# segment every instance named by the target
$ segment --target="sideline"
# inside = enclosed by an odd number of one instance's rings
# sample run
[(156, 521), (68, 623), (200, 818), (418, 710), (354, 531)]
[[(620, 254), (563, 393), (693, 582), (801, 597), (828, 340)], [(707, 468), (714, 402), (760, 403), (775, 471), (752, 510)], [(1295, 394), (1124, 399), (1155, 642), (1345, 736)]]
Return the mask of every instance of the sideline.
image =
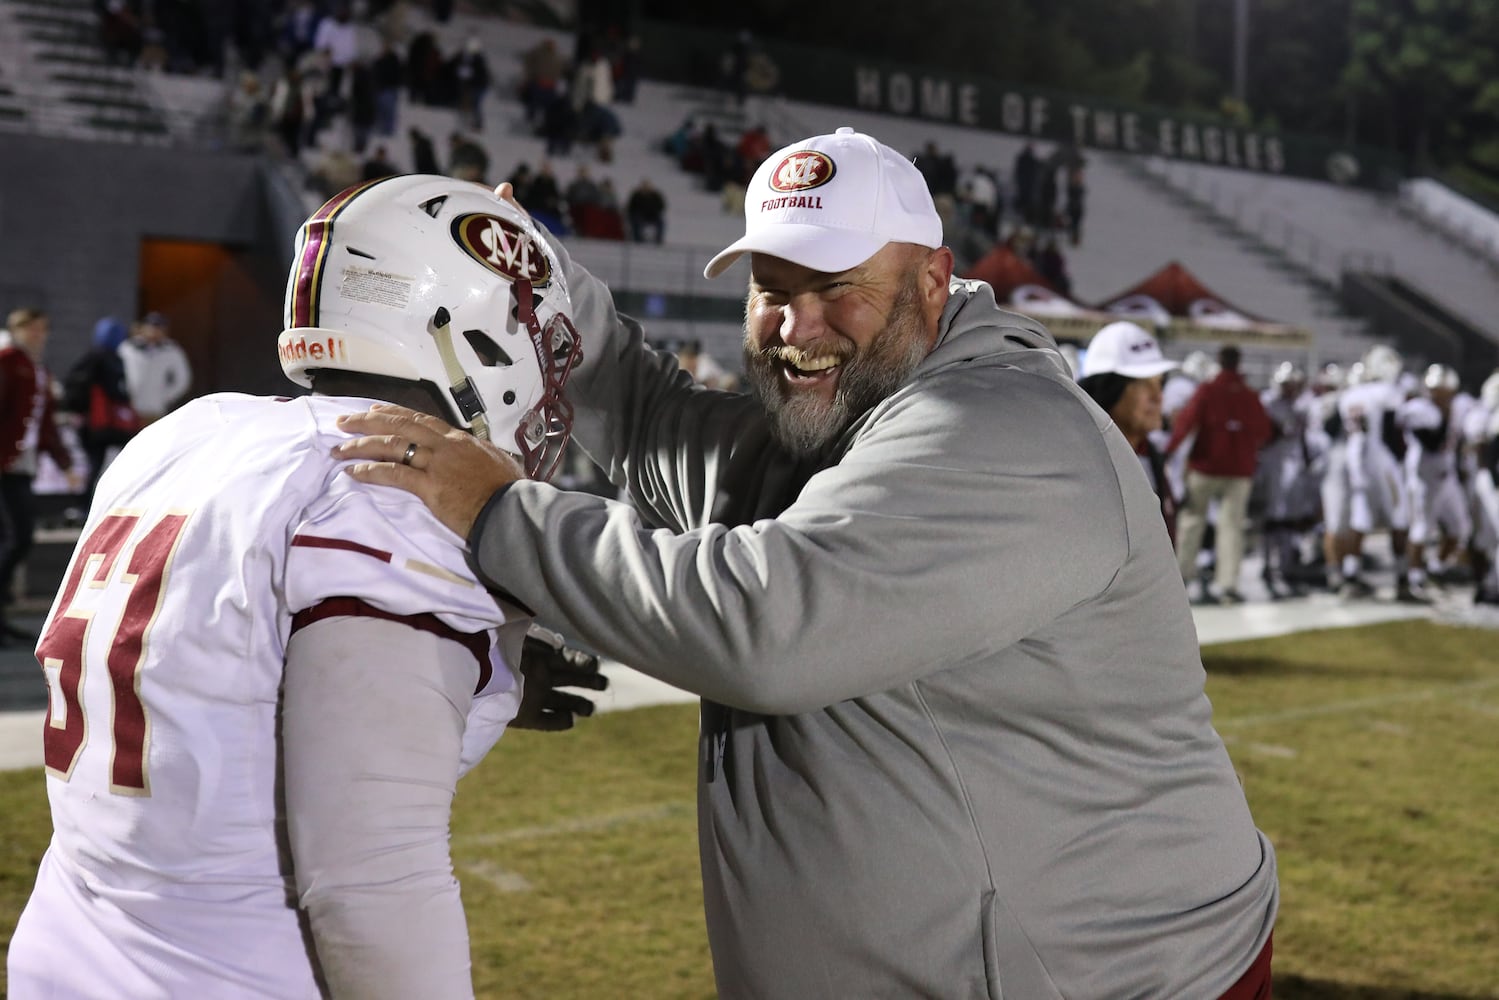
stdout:
[[(1193, 614), (1201, 646), (1255, 638), (1266, 638), (1314, 629), (1356, 627), (1386, 621), (1437, 617), (1437, 609), (1382, 602), (1341, 603), (1335, 595), (1318, 594), (1289, 603), (1252, 602), (1234, 607), (1193, 607)], [(695, 696), (616, 663), (606, 663), (601, 669), (611, 680), (610, 689), (597, 698), (598, 713), (630, 710), (647, 706), (697, 701)], [(0, 712), (0, 771), (39, 767), (42, 763), (41, 730), (44, 712), (40, 710)], [(1220, 729), (1242, 723), (1227, 719), (1214, 722)]]

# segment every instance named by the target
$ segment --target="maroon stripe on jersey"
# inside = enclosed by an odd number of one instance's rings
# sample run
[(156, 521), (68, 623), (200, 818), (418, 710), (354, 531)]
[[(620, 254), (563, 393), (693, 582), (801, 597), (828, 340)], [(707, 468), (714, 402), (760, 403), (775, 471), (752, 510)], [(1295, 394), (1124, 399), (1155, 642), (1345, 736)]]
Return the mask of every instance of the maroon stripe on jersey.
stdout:
[(381, 178), (351, 187), (336, 195), (319, 208), (304, 224), (305, 238), (302, 248), (291, 303), (291, 328), (312, 327), (318, 325), (317, 296), (322, 279), (334, 220), (358, 195), (388, 178)]
[(490, 642), (488, 633), (464, 633), (448, 625), (432, 614), (403, 615), (385, 611), (357, 598), (349, 597), (326, 598), (318, 604), (294, 614), (292, 624), (292, 634), (321, 620), (338, 617), (362, 617), (400, 623), (458, 643), (468, 649), (478, 662), (480, 672), (475, 694), (487, 687), (492, 675), (492, 668), (489, 656)]
[(389, 552), (344, 539), (302, 534), (298, 534), (292, 539), (291, 546), (342, 550), (360, 553), (387, 563), (393, 562), (393, 554)]

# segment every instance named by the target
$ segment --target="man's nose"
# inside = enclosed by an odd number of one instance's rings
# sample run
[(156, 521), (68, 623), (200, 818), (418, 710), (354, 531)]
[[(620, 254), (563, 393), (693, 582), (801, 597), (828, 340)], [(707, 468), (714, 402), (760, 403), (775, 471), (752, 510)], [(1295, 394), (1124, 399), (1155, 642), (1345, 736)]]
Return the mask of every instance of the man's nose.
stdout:
[(800, 346), (817, 341), (825, 333), (825, 322), (822, 303), (814, 296), (807, 295), (792, 298), (782, 309), (782, 320), (779, 331), (782, 342), (790, 346)]

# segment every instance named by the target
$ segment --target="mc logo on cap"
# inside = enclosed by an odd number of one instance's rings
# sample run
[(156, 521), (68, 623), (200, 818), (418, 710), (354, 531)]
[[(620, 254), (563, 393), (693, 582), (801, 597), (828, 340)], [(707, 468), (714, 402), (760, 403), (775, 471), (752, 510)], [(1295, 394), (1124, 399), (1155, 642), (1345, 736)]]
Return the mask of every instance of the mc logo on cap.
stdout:
[(781, 192), (803, 191), (819, 187), (830, 181), (836, 172), (835, 163), (826, 155), (818, 151), (802, 150), (786, 155), (770, 174), (769, 187), (773, 190)]

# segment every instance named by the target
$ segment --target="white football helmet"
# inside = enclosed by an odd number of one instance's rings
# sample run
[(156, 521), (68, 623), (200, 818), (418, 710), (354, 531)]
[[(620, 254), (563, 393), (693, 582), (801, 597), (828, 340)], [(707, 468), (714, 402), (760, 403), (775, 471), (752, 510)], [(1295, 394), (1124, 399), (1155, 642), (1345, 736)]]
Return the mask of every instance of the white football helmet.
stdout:
[(1395, 349), (1383, 344), (1376, 344), (1365, 353), (1363, 360), (1366, 377), (1370, 381), (1394, 384), (1399, 380), (1403, 366), (1403, 358)]
[(1499, 413), (1499, 369), (1487, 376), (1480, 389), (1479, 397), (1483, 405), (1493, 413)]
[(1423, 385), (1428, 392), (1444, 391), (1450, 393), (1456, 393), (1460, 387), (1460, 377), (1454, 368), (1439, 363), (1428, 366), (1423, 378)]
[(1196, 382), (1200, 383), (1211, 380), (1216, 374), (1217, 365), (1206, 352), (1199, 350), (1194, 350), (1183, 359), (1180, 369), (1182, 373)]
[(1315, 388), (1322, 391), (1330, 391), (1340, 389), (1344, 384), (1344, 373), (1341, 366), (1333, 362), (1328, 362), (1322, 366), (1313, 382)]
[(1305, 385), (1306, 379), (1304, 371), (1289, 360), (1280, 363), (1272, 374), (1272, 383), (1279, 388), (1289, 384), (1300, 386)]
[(509, 449), (512, 440), (529, 476), (548, 479), (560, 464), (571, 431), (572, 409), (561, 393), (568, 376), (581, 357), (580, 341), (570, 319), (571, 303), (559, 261), (527, 215), (482, 185), (435, 175), (404, 175), (355, 186), (329, 200), (302, 225), (287, 287), (279, 354), (284, 372), (293, 382), (310, 387), (312, 372), (330, 369), (429, 383), (445, 406), (448, 421)]

